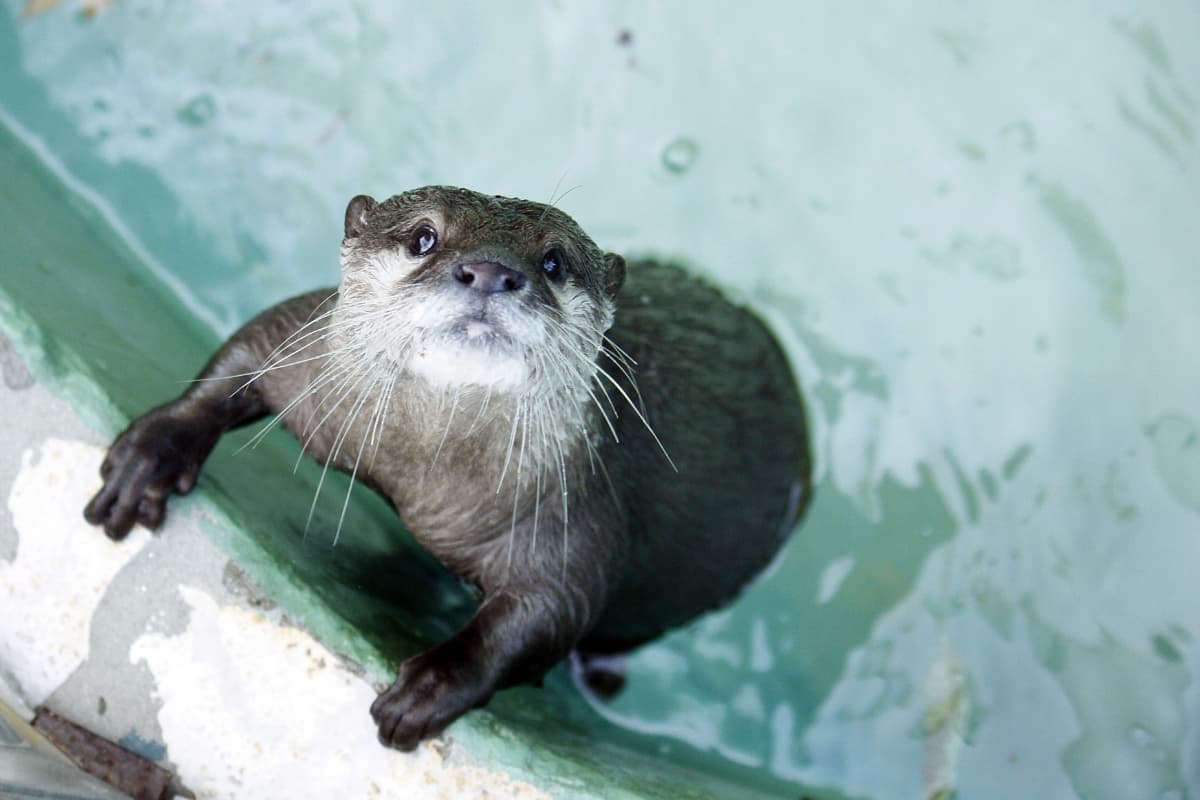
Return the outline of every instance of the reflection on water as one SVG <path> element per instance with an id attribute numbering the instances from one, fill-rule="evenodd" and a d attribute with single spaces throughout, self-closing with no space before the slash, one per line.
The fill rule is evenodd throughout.
<path id="1" fill-rule="evenodd" d="M 1036 5 L 740 6 L 737 14 L 683 14 L 644 5 L 479 7 L 470 14 L 423 6 L 420 26 L 383 0 L 359 3 L 351 15 L 332 2 L 175 7 L 130 1 L 88 20 L 64 10 L 17 22 L 13 0 L 0 24 L 0 104 L 105 200 L 152 255 L 187 281 L 184 299 L 222 331 L 279 297 L 331 281 L 344 199 L 437 181 L 541 199 L 574 186 L 560 204 L 609 248 L 677 255 L 750 301 L 781 335 L 810 399 L 819 472 L 814 507 L 778 563 L 739 602 L 633 655 L 627 692 L 590 712 L 644 733 L 648 749 L 714 753 L 708 765 L 745 776 L 758 773 L 865 797 L 1059 797 L 1180 799 L 1200 793 L 1197 586 L 1200 557 L 1200 376 L 1193 367 L 1200 334 L 1200 189 L 1197 152 L 1200 10 L 1110 3 L 1071 9 Z"/>

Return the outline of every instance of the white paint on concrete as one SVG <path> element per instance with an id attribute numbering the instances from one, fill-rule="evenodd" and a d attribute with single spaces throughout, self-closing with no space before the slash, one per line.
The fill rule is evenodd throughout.
<path id="1" fill-rule="evenodd" d="M 28 706 L 40 705 L 88 656 L 90 620 L 113 576 L 149 542 L 150 533 L 137 527 L 119 547 L 83 519 L 82 508 L 100 485 L 98 473 L 104 450 L 83 442 L 52 438 L 44 441 L 36 458 L 32 449 L 22 452 L 20 470 L 9 493 L 8 506 L 18 537 L 15 560 L 0 563 L 0 666 L 17 685 L 17 690 Z"/>
<path id="2" fill-rule="evenodd" d="M 448 764 L 441 755 L 439 743 L 425 743 L 412 755 L 387 750 L 378 743 L 368 709 L 375 694 L 365 681 L 346 670 L 337 657 L 302 630 L 275 623 L 258 612 L 236 606 L 221 606 L 209 594 L 190 585 L 178 589 L 191 611 L 188 626 L 178 635 L 147 633 L 135 642 L 129 655 L 133 661 L 144 661 L 156 679 L 162 705 L 158 717 L 170 758 L 185 784 L 202 800 L 245 797 L 302 799 L 311 798 L 547 798 L 540 790 L 497 773 L 475 767 Z"/>

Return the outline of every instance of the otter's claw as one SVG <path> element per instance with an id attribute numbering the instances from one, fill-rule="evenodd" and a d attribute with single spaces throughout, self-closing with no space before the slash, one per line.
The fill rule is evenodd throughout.
<path id="1" fill-rule="evenodd" d="M 89 523 L 103 526 L 106 535 L 113 540 L 122 540 L 136 522 L 153 529 L 160 527 L 165 517 L 167 499 L 172 491 L 185 495 L 194 485 L 201 465 L 215 444 L 221 432 L 200 421 L 180 419 L 172 416 L 166 409 L 157 409 L 133 422 L 112 446 L 99 471 L 105 484 L 86 506 L 84 516 Z"/>
<path id="2" fill-rule="evenodd" d="M 397 680 L 377 698 L 370 708 L 371 714 L 378 726 L 379 740 L 385 745 L 404 751 L 411 751 L 423 740 L 437 735 L 462 714 L 487 702 L 494 692 L 481 678 L 474 664 L 448 648 L 433 650 L 412 658 L 401 666 Z"/>

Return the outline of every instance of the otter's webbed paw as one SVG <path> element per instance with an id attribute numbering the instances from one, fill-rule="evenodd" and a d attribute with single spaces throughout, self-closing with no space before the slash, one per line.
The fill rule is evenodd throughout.
<path id="1" fill-rule="evenodd" d="M 486 704 L 494 692 L 494 687 L 484 677 L 476 664 L 455 648 L 443 646 L 407 660 L 401 667 L 396 681 L 378 697 L 371 707 L 371 714 L 378 727 L 379 739 L 384 745 L 411 752 L 423 739 L 434 737 L 467 711 Z"/>
<path id="2" fill-rule="evenodd" d="M 171 414 L 168 406 L 151 412 L 133 422 L 111 447 L 101 467 L 103 486 L 85 508 L 84 515 L 89 523 L 103 526 L 106 535 L 115 540 L 123 539 L 136 522 L 153 529 L 160 526 L 165 517 L 167 499 L 171 492 L 186 494 L 194 487 L 200 468 L 221 434 L 221 428 L 210 420 L 182 418 Z"/>

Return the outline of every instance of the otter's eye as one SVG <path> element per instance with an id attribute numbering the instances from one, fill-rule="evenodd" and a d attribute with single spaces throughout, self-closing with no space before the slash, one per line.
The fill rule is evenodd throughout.
<path id="1" fill-rule="evenodd" d="M 408 252 L 413 256 L 423 256 L 428 254 L 436 247 L 438 240 L 437 232 L 432 226 L 426 225 L 422 225 L 414 231 L 408 245 Z"/>
<path id="2" fill-rule="evenodd" d="M 565 259 L 561 251 L 556 248 L 547 252 L 544 257 L 542 264 L 542 268 L 547 277 L 554 282 L 561 282 L 565 276 Z"/>

